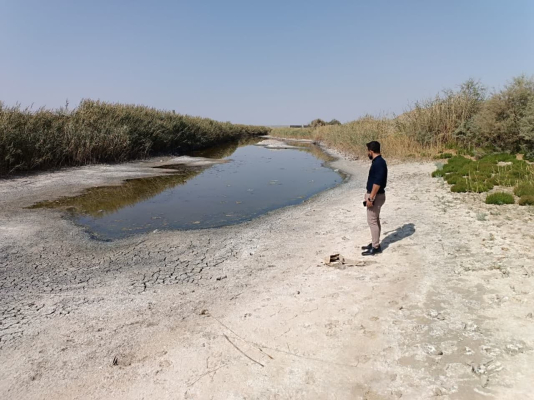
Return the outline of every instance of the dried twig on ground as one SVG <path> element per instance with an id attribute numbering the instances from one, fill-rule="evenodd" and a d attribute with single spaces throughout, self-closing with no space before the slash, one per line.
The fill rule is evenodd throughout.
<path id="1" fill-rule="evenodd" d="M 223 335 L 228 342 L 241 353 L 250 360 L 259 365 L 262 367 L 264 367 L 265 366 L 261 363 L 253 359 L 245 353 L 230 340 L 226 334 L 223 334 Z"/>

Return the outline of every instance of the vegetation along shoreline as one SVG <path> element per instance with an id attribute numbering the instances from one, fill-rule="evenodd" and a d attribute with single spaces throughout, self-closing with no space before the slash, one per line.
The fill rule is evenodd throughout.
<path id="1" fill-rule="evenodd" d="M 204 148 L 219 144 L 252 136 L 267 135 L 271 129 L 266 127 L 219 122 L 211 119 L 178 114 L 173 111 L 166 111 L 139 105 L 129 105 L 89 100 L 82 100 L 78 107 L 71 110 L 66 107 L 55 110 L 41 108 L 35 111 L 29 108 L 24 109 L 19 106 L 7 107 L 0 101 L 0 176 L 22 171 L 43 170 L 67 166 L 77 166 L 97 163 L 120 162 L 141 158 L 162 153 L 174 153 Z"/>

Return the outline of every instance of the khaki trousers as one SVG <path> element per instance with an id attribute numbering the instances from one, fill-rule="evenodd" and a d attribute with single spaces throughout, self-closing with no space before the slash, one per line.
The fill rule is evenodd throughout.
<path id="1" fill-rule="evenodd" d="M 367 221 L 371 231 L 372 241 L 372 246 L 376 248 L 380 245 L 380 237 L 381 231 L 380 214 L 381 208 L 384 204 L 386 200 L 385 193 L 376 195 L 375 201 L 372 208 L 367 208 Z M 366 193 L 363 200 L 367 201 L 370 194 Z"/>

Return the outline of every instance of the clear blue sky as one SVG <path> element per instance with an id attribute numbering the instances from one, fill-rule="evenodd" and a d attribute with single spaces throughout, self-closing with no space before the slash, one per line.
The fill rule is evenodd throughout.
<path id="1" fill-rule="evenodd" d="M 534 73 L 534 0 L 356 1 L 270 0 L 108 1 L 0 0 L 0 100 L 10 104 L 58 107 L 67 99 L 75 106 L 83 97 L 114 102 L 135 103 L 233 122 L 264 124 L 306 123 L 315 118 L 352 120 L 366 113 L 402 113 L 412 101 L 435 94 L 444 88 L 456 86 L 472 76 L 491 87 L 501 87 L 514 75 Z"/>

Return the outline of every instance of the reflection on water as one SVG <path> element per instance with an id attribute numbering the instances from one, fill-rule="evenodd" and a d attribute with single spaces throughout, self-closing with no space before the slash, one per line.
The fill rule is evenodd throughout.
<path id="1" fill-rule="evenodd" d="M 96 218 L 100 218 L 106 215 L 117 211 L 125 207 L 130 206 L 153 197 L 166 190 L 185 183 L 190 179 L 202 172 L 206 168 L 196 167 L 172 166 L 177 172 L 167 175 L 127 180 L 122 184 L 118 186 L 108 186 L 91 188 L 86 190 L 82 195 L 74 197 L 66 197 L 53 201 L 46 201 L 39 203 L 29 208 L 64 208 L 69 211 L 79 214 L 85 214 Z"/>
<path id="2" fill-rule="evenodd" d="M 298 146 L 301 150 L 302 151 L 306 151 L 310 153 L 315 157 L 323 161 L 327 162 L 331 162 L 335 161 L 336 158 L 328 154 L 322 150 L 319 146 L 309 143 L 299 143 Z"/>
<path id="3" fill-rule="evenodd" d="M 219 227 L 242 222 L 278 208 L 299 203 L 324 190 L 339 184 L 343 177 L 322 163 L 333 160 L 315 145 L 299 145 L 299 149 L 274 150 L 252 145 L 257 141 L 234 143 L 206 151 L 196 152 L 192 155 L 217 158 L 228 157 L 229 162 L 201 168 L 180 167 L 173 173 L 156 177 L 130 180 L 119 186 L 101 187 L 89 189 L 83 195 L 38 204 L 34 207 L 64 208 L 70 211 L 76 222 L 87 227 L 95 236 L 108 239 L 124 237 L 132 234 L 160 229 L 195 229 Z"/>
<path id="4" fill-rule="evenodd" d="M 240 147 L 257 144 L 264 139 L 256 137 L 249 137 L 247 138 L 242 138 L 241 140 L 228 142 L 215 147 L 211 147 L 206 149 L 198 150 L 188 153 L 189 156 L 216 159 L 221 159 L 226 158 L 230 156 Z"/>

